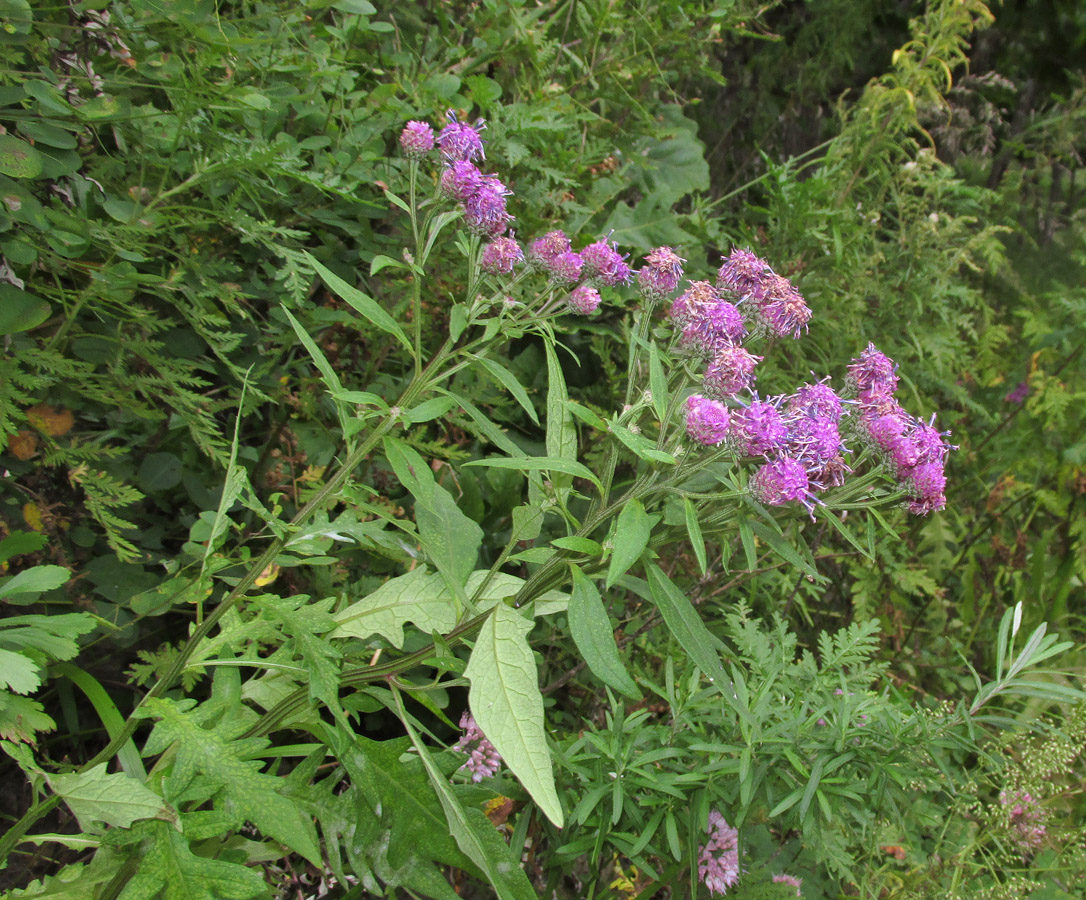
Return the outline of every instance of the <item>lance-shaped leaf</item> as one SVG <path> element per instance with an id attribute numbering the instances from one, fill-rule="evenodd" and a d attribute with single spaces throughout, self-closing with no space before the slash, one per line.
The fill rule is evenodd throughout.
<path id="1" fill-rule="evenodd" d="M 659 520 L 659 516 L 649 516 L 639 500 L 633 499 L 625 503 L 617 519 L 613 538 L 614 548 L 606 579 L 608 589 L 638 560 L 648 544 L 652 529 Z"/>
<path id="2" fill-rule="evenodd" d="M 479 525 L 460 510 L 452 496 L 441 485 L 433 485 L 430 504 L 416 503 L 416 521 L 421 542 L 428 555 L 456 596 L 463 602 L 466 598 L 464 586 L 475 565 L 483 537 L 483 532 Z"/>
<path id="3" fill-rule="evenodd" d="M 550 342 L 545 342 L 544 347 L 546 351 L 548 374 L 546 449 L 548 456 L 576 461 L 578 448 L 577 441 L 577 434 L 568 405 L 568 395 L 563 373 L 556 353 Z M 564 473 L 556 473 L 553 478 L 559 497 L 563 503 L 568 495 L 572 482 L 572 477 Z"/>
<path id="4" fill-rule="evenodd" d="M 563 814 L 555 787 L 551 760 L 544 729 L 543 704 L 532 650 L 526 638 L 533 624 L 505 604 L 499 604 L 483 625 L 465 672 L 470 681 L 469 706 L 477 724 L 548 818 L 559 828 L 563 823 Z"/>
<path id="5" fill-rule="evenodd" d="M 511 469 L 526 471 L 557 471 L 586 479 L 598 488 L 602 489 L 600 482 L 593 472 L 581 463 L 565 459 L 550 457 L 514 457 L 512 458 L 495 458 L 472 461 L 464 464 L 464 467 L 477 466 Z"/>
<path id="6" fill-rule="evenodd" d="M 727 684 L 728 679 L 716 647 L 716 641 L 689 600 L 654 563 L 648 562 L 645 567 L 652 596 L 667 626 L 694 663 L 711 681 L 721 688 Z"/>
<path id="7" fill-rule="evenodd" d="M 598 591 L 592 581 L 576 565 L 570 565 L 573 576 L 573 589 L 569 599 L 568 614 L 571 635 L 577 647 L 591 671 L 606 684 L 633 699 L 639 699 L 641 694 L 622 663 L 609 619 Z"/>

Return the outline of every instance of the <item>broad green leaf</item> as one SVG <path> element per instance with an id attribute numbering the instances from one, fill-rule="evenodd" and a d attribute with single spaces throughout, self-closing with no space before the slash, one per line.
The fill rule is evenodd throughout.
<path id="1" fill-rule="evenodd" d="M 589 556 L 600 556 L 604 553 L 602 545 L 595 541 L 588 538 L 573 536 L 558 538 L 551 541 L 552 545 L 558 548 L 588 555 Z"/>
<path id="2" fill-rule="evenodd" d="M 53 731 L 57 725 L 45 712 L 41 704 L 35 700 L 2 691 L 0 691 L 0 738 L 11 741 L 32 743 L 35 739 L 35 733 L 39 731 Z"/>
<path id="3" fill-rule="evenodd" d="M 406 424 L 418 424 L 445 416 L 448 412 L 459 405 L 458 399 L 448 396 L 430 399 L 400 413 Z"/>
<path id="4" fill-rule="evenodd" d="M 48 319 L 52 311 L 50 304 L 42 298 L 5 283 L 0 285 L 0 336 L 29 330 L 37 327 Z"/>
<path id="5" fill-rule="evenodd" d="M 341 713 L 339 698 L 341 652 L 328 641 L 318 637 L 336 627 L 336 621 L 328 612 L 336 598 L 331 598 L 314 603 L 305 602 L 309 599 L 303 595 L 289 598 L 266 596 L 257 601 L 272 617 L 282 622 L 286 633 L 292 638 L 296 655 L 302 658 L 308 672 L 309 696 L 324 703 L 332 712 Z"/>
<path id="6" fill-rule="evenodd" d="M 526 391 L 512 372 L 500 364 L 485 357 L 473 355 L 473 359 L 481 365 L 497 382 L 508 390 L 527 413 L 535 424 L 539 424 L 538 416 L 532 403 Z"/>
<path id="7" fill-rule="evenodd" d="M 259 869 L 193 854 L 185 837 L 160 823 L 150 823 L 143 828 L 154 840 L 148 849 L 141 849 L 136 872 L 119 896 L 118 900 L 230 900 L 247 900 L 265 893 L 266 889 L 263 874 Z"/>
<path id="8" fill-rule="evenodd" d="M 69 774 L 52 774 L 46 776 L 52 790 L 62 798 L 79 820 L 80 826 L 84 831 L 89 831 L 95 822 L 127 828 L 136 820 L 153 818 L 165 820 L 177 828 L 179 824 L 177 812 L 162 798 L 137 779 L 121 773 L 106 774 L 107 763 L 103 763 L 83 773 Z"/>
<path id="9" fill-rule="evenodd" d="M 606 585 L 609 589 L 641 556 L 648 544 L 652 529 L 659 520 L 660 516 L 649 516 L 645 511 L 643 504 L 637 499 L 631 499 L 624 505 L 617 519 L 613 537 L 614 547 L 606 578 Z"/>
<path id="10" fill-rule="evenodd" d="M 591 580 L 575 565 L 571 565 L 573 585 L 568 607 L 568 617 L 571 635 L 577 647 L 591 671 L 606 684 L 633 699 L 640 699 L 641 693 L 623 665 L 614 637 L 613 630 L 599 593 Z"/>
<path id="11" fill-rule="evenodd" d="M 472 461 L 464 464 L 465 467 L 476 466 L 511 469 L 526 471 L 555 471 L 567 473 L 588 480 L 602 491 L 602 486 L 594 473 L 582 464 L 573 461 L 548 457 L 514 457 L 512 458 L 495 458 Z"/>
<path id="12" fill-rule="evenodd" d="M 552 823 L 559 827 L 563 825 L 563 815 L 555 787 L 552 766 L 544 729 L 543 705 L 533 653 L 526 637 L 533 624 L 505 604 L 499 604 L 483 624 L 464 675 L 470 680 L 469 705 L 479 727 L 497 749 L 505 762 Z"/>
<path id="13" fill-rule="evenodd" d="M 464 586 L 475 565 L 483 537 L 482 528 L 459 509 L 453 497 L 442 487 L 435 484 L 428 505 L 417 501 L 415 514 L 420 540 L 428 555 L 444 578 L 452 591 L 462 602 L 466 600 Z"/>
<path id="14" fill-rule="evenodd" d="M 424 766 L 444 812 L 448 828 L 460 849 L 485 875 L 500 900 L 536 900 L 536 894 L 512 851 L 481 810 L 464 807 L 451 789 L 443 773 L 438 769 L 425 746 L 418 736 L 397 695 L 402 720 Z"/>
<path id="15" fill-rule="evenodd" d="M 350 285 L 325 267 L 310 254 L 303 251 L 305 258 L 332 291 L 351 306 L 372 324 L 384 331 L 391 334 L 413 355 L 413 348 L 410 341 L 395 320 L 373 299 L 356 288 Z"/>
<path id="16" fill-rule="evenodd" d="M 544 341 L 544 347 L 546 352 L 548 373 L 548 388 L 546 414 L 546 451 L 548 456 L 576 461 L 578 453 L 577 434 L 568 406 L 569 400 L 563 373 L 555 350 L 549 341 Z M 572 483 L 572 477 L 564 474 L 554 475 L 554 482 L 560 502 L 565 503 Z"/>
<path id="17" fill-rule="evenodd" d="M 702 533 L 695 505 L 688 497 L 684 497 L 684 511 L 687 530 L 699 567 L 700 572 L 704 576 L 707 570 L 707 558 L 704 539 Z"/>
<path id="18" fill-rule="evenodd" d="M 365 598 L 343 609 L 333 617 L 339 627 L 331 634 L 332 638 L 358 637 L 365 638 L 379 633 L 398 648 L 402 648 L 404 639 L 403 626 L 410 622 L 424 632 L 444 634 L 456 626 L 455 615 L 451 592 L 439 573 L 429 573 L 425 567 L 419 567 L 404 575 L 391 579 Z M 485 609 L 504 599 L 515 596 L 524 584 L 522 578 L 498 572 L 480 595 L 475 597 L 487 574 L 487 570 L 477 570 L 468 578 L 465 590 L 480 609 Z"/>
<path id="19" fill-rule="evenodd" d="M 652 395 L 652 403 L 658 419 L 662 422 L 666 414 L 668 399 L 667 381 L 660 358 L 659 350 L 655 341 L 648 341 L 649 357 L 650 387 Z"/>
<path id="20" fill-rule="evenodd" d="M 405 443 L 387 435 L 383 440 L 383 447 L 385 455 L 402 485 L 409 491 L 416 500 L 426 505 L 430 504 L 433 490 L 436 484 L 431 468 L 415 450 Z"/>
<path id="21" fill-rule="evenodd" d="M 22 571 L 0 583 L 0 599 L 21 594 L 36 594 L 57 588 L 66 583 L 71 576 L 71 572 L 64 567 L 53 565 L 38 565 Z"/>
<path id="22" fill-rule="evenodd" d="M 728 679 L 716 648 L 716 642 L 688 598 L 677 588 L 657 565 L 650 561 L 645 564 L 648 581 L 653 598 L 668 628 L 696 666 L 721 690 L 726 699 L 730 701 L 727 689 Z"/>
<path id="23" fill-rule="evenodd" d="M 30 144 L 10 134 L 1 134 L 0 139 L 0 173 L 15 178 L 35 178 L 43 171 L 43 160 L 41 154 Z"/>
<path id="24" fill-rule="evenodd" d="M 268 836 L 285 844 L 318 867 L 322 864 L 311 822 L 303 816 L 298 806 L 277 791 L 284 786 L 282 779 L 259 772 L 260 763 L 242 758 L 242 753 L 253 748 L 253 742 L 238 743 L 231 740 L 219 730 L 210 730 L 200 725 L 199 714 L 185 711 L 194 701 L 175 702 L 162 698 L 148 698 L 134 714 L 142 718 L 154 717 L 158 719 L 144 749 L 144 755 L 163 753 L 172 743 L 177 745 L 169 780 L 170 792 L 178 796 L 198 773 L 222 786 L 222 793 L 240 814 Z M 224 726 L 232 724 L 227 716 Z"/>
<path id="25" fill-rule="evenodd" d="M 96 623 L 93 617 L 85 613 L 68 613 L 54 616 L 42 615 L 10 616 L 0 620 L 0 645 L 14 650 L 31 649 L 40 651 L 54 660 L 64 660 L 75 656 L 79 649 L 77 638 L 94 630 Z"/>
<path id="26" fill-rule="evenodd" d="M 0 541 L 0 562 L 5 562 L 13 557 L 38 551 L 44 548 L 47 542 L 46 535 L 37 532 L 15 531 Z"/>

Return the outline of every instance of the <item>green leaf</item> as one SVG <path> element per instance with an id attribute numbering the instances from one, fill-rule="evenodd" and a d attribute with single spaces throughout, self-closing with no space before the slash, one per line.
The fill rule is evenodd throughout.
<path id="1" fill-rule="evenodd" d="M 753 532 L 779 555 L 792 565 L 800 569 L 806 574 L 820 581 L 825 581 L 825 576 L 821 576 L 808 560 L 803 557 L 788 541 L 771 529 L 765 523 L 755 520 L 751 520 L 750 525 Z"/>
<path id="2" fill-rule="evenodd" d="M 571 635 L 577 647 L 591 671 L 606 684 L 633 699 L 640 699 L 641 693 L 623 665 L 614 637 L 612 626 L 598 591 L 592 581 L 575 565 L 571 565 L 573 585 L 568 607 L 568 617 Z"/>
<path id="3" fill-rule="evenodd" d="M 453 397 L 445 396 L 430 399 L 402 412 L 401 416 L 406 424 L 418 424 L 445 416 L 448 412 L 459 405 L 459 401 Z"/>
<path id="4" fill-rule="evenodd" d="M 334 712 L 341 713 L 339 700 L 341 652 L 327 641 L 316 637 L 335 628 L 337 622 L 328 612 L 336 598 L 330 598 L 314 603 L 307 602 L 309 598 L 303 595 L 288 598 L 265 596 L 256 602 L 272 616 L 283 623 L 284 631 L 292 638 L 296 655 L 302 658 L 308 671 L 309 696 L 322 702 Z"/>
<path id="5" fill-rule="evenodd" d="M 563 825 L 563 815 L 555 787 L 551 761 L 544 729 L 543 706 L 533 654 L 526 637 L 533 624 L 505 604 L 499 604 L 483 625 L 464 674 L 470 680 L 469 707 L 479 727 L 494 745 L 505 762 L 552 823 L 559 827 Z"/>
<path id="6" fill-rule="evenodd" d="M 603 549 L 602 545 L 595 541 L 587 538 L 575 536 L 567 536 L 569 537 L 558 538 L 551 541 L 552 545 L 559 548 L 595 557 L 603 555 Z"/>
<path id="7" fill-rule="evenodd" d="M 548 388 L 546 412 L 546 451 L 548 456 L 576 462 L 578 453 L 577 433 L 568 407 L 569 401 L 565 379 L 557 355 L 550 341 L 544 341 L 544 347 L 547 359 L 548 377 Z M 564 504 L 572 483 L 572 476 L 561 474 L 554 477 L 554 482 L 560 502 Z"/>
<path id="8" fill-rule="evenodd" d="M 243 744 L 232 741 L 220 731 L 204 728 L 199 721 L 200 713 L 185 712 L 194 701 L 186 700 L 179 703 L 161 698 L 147 698 L 134 714 L 142 718 L 155 717 L 159 719 L 147 741 L 144 755 L 161 753 L 176 742 L 176 751 L 169 780 L 170 790 L 175 796 L 180 794 L 198 772 L 222 787 L 222 793 L 244 819 L 249 821 L 265 834 L 284 844 L 317 866 L 322 864 L 312 825 L 295 803 L 278 792 L 284 785 L 282 779 L 259 772 L 260 763 L 241 758 L 241 753 L 267 742 L 248 741 Z M 231 724 L 227 715 L 225 725 Z"/>
<path id="9" fill-rule="evenodd" d="M 106 774 L 107 763 L 102 763 L 84 773 L 46 775 L 50 787 L 62 798 L 79 820 L 81 830 L 90 831 L 95 822 L 125 828 L 130 827 L 135 820 L 155 818 L 168 822 L 175 827 L 179 827 L 178 813 L 166 801 L 137 779 L 121 773 Z"/>
<path id="10" fill-rule="evenodd" d="M 415 514 L 420 540 L 428 555 L 440 572 L 455 595 L 462 601 L 466 600 L 464 586 L 475 565 L 483 537 L 482 528 L 459 509 L 450 493 L 442 487 L 434 484 L 429 503 L 416 502 Z"/>
<path id="11" fill-rule="evenodd" d="M 15 178 L 34 178 L 41 174 L 43 167 L 42 155 L 30 144 L 9 134 L 1 134 L 0 139 L 0 173 Z"/>
<path id="12" fill-rule="evenodd" d="M 262 872 L 258 869 L 194 854 L 184 836 L 159 823 L 149 823 L 142 828 L 154 841 L 149 845 L 141 844 L 136 872 L 119 896 L 118 900 L 230 900 L 247 900 L 265 893 L 266 889 Z"/>
<path id="13" fill-rule="evenodd" d="M 727 700 L 731 701 L 726 688 L 728 678 L 721 662 L 714 638 L 687 597 L 677 588 L 657 565 L 648 560 L 645 566 L 651 594 L 668 628 L 696 666 L 719 688 Z"/>
<path id="14" fill-rule="evenodd" d="M 17 694 L 28 694 L 38 689 L 42 680 L 41 670 L 38 664 L 25 655 L 8 650 L 0 648 L 0 685 L 5 685 Z"/>
<path id="15" fill-rule="evenodd" d="M 40 325 L 48 319 L 52 311 L 49 303 L 33 294 L 21 290 L 9 284 L 0 284 L 0 336 L 30 330 Z"/>
<path id="16" fill-rule="evenodd" d="M 5 562 L 14 557 L 25 554 L 35 552 L 44 548 L 47 542 L 46 535 L 34 532 L 16 531 L 0 541 L 0 562 Z"/>
<path id="17" fill-rule="evenodd" d="M 707 573 L 707 560 L 705 544 L 701 530 L 696 508 L 694 504 L 688 497 L 684 497 L 684 507 L 685 519 L 688 533 L 702 577 Z"/>
<path id="18" fill-rule="evenodd" d="M 501 364 L 482 356 L 472 355 L 473 359 L 481 365 L 497 382 L 508 390 L 527 413 L 535 424 L 539 424 L 538 416 L 532 403 L 526 391 L 516 378 L 514 374 Z"/>
<path id="19" fill-rule="evenodd" d="M 657 344 L 653 341 L 648 342 L 649 356 L 650 387 L 652 395 L 652 403 L 658 419 L 663 422 L 667 410 L 668 398 L 667 381 L 661 361 Z"/>
<path id="20" fill-rule="evenodd" d="M 56 589 L 66 583 L 71 576 L 71 572 L 64 567 L 53 565 L 38 565 L 22 571 L 0 583 L 0 598 L 29 594 L 39 594 L 45 591 Z"/>
<path id="21" fill-rule="evenodd" d="M 614 547 L 606 579 L 606 585 L 609 589 L 641 556 L 647 546 L 651 536 L 652 529 L 659 520 L 660 516 L 649 516 L 645 511 L 643 504 L 636 498 L 626 502 L 618 516 L 613 537 Z"/>
<path id="22" fill-rule="evenodd" d="M 864 556 L 873 560 L 874 558 L 865 545 L 859 541 L 837 516 L 826 507 L 822 505 L 819 509 L 819 514 L 829 522 L 839 534 L 840 534 Z"/>
<path id="23" fill-rule="evenodd" d="M 548 457 L 515 457 L 513 458 L 495 458 L 472 461 L 464 464 L 464 467 L 477 466 L 511 469 L 526 471 L 555 471 L 562 472 L 586 479 L 602 491 L 602 486 L 595 474 L 582 464 L 564 459 Z"/>
<path id="24" fill-rule="evenodd" d="M 29 649 L 40 651 L 54 660 L 64 660 L 75 656 L 78 651 L 77 638 L 94 630 L 96 623 L 93 617 L 86 613 L 69 613 L 58 615 L 40 615 L 10 616 L 0 620 L 0 644 L 14 650 Z"/>
<path id="25" fill-rule="evenodd" d="M 303 251 L 303 255 L 329 288 L 339 297 L 350 305 L 373 325 L 394 336 L 413 355 L 413 348 L 410 341 L 395 320 L 375 301 L 358 289 L 353 287 L 325 267 L 310 254 Z"/>
<path id="26" fill-rule="evenodd" d="M 93 676 L 76 666 L 66 662 L 61 662 L 54 667 L 53 674 L 59 677 L 66 677 L 83 692 L 98 714 L 112 741 L 124 730 L 124 719 L 106 690 Z M 117 759 L 126 774 L 142 782 L 146 780 L 146 772 L 133 740 L 129 737 L 117 753 Z"/>
<path id="27" fill-rule="evenodd" d="M 535 900 L 536 895 L 519 864 L 519 860 L 483 813 L 476 809 L 465 809 L 451 789 L 445 777 L 438 768 L 412 726 L 397 692 L 396 696 L 401 718 L 424 766 L 444 812 L 449 830 L 461 850 L 484 873 L 500 900 Z"/>
<path id="28" fill-rule="evenodd" d="M 391 436 L 386 436 L 383 440 L 384 452 L 398 479 L 417 501 L 427 505 L 431 502 L 432 493 L 436 485 L 432 470 L 422 457 L 410 446 Z"/>
<path id="29" fill-rule="evenodd" d="M 597 414 L 592 410 L 573 400 L 568 400 L 566 407 L 571 414 L 586 424 L 603 432 L 607 431 L 607 423 Z"/>
<path id="30" fill-rule="evenodd" d="M 284 306 L 281 310 L 292 326 L 302 344 L 306 349 L 323 378 L 325 386 L 334 399 L 343 393 L 343 387 L 335 371 L 316 343 L 289 310 Z M 347 435 L 349 416 L 341 401 L 335 400 L 335 405 L 341 431 Z"/>
<path id="31" fill-rule="evenodd" d="M 331 634 L 331 638 L 366 637 L 379 633 L 399 649 L 404 641 L 403 626 L 410 622 L 425 633 L 447 633 L 457 624 L 451 591 L 438 573 L 429 573 L 424 566 L 386 582 L 365 598 L 343 609 L 333 617 L 339 627 Z M 480 609 L 484 609 L 502 600 L 515 596 L 524 584 L 522 579 L 503 573 L 499 573 L 489 580 L 485 590 L 474 600 Z M 488 570 L 476 570 L 467 580 L 465 593 L 473 598 L 488 574 Z"/>
<path id="32" fill-rule="evenodd" d="M 608 425 L 608 430 L 636 455 L 642 459 L 667 465 L 676 465 L 677 461 L 675 457 L 663 451 L 656 449 L 655 444 L 640 434 L 636 434 L 615 421 L 611 421 Z"/>

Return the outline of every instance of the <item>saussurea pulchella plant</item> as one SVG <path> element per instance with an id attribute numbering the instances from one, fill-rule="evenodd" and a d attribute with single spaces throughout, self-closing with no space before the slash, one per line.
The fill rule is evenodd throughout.
<path id="1" fill-rule="evenodd" d="M 695 281 L 677 298 L 685 262 L 668 246 L 650 252 L 636 273 L 606 238 L 577 251 L 558 230 L 521 247 L 510 232 L 506 186 L 482 169 L 481 129 L 451 117 L 435 141 L 444 166 L 433 173 L 435 135 L 428 123 L 410 122 L 400 138 L 406 158 L 406 197 L 386 192 L 408 219 L 411 241 L 401 260 L 380 259 L 411 291 L 410 329 L 310 256 L 311 268 L 335 294 L 400 346 L 414 364 L 397 398 L 347 387 L 299 321 L 283 310 L 327 385 L 345 445 L 344 460 L 289 523 L 278 520 L 253 493 L 233 446 L 226 482 L 197 576 L 176 585 L 197 598 L 194 630 L 126 722 L 109 721 L 110 744 L 77 771 L 45 772 L 24 746 L 4 744 L 40 792 L 38 801 L 0 840 L 0 859 L 25 840 L 60 840 L 98 849 L 92 861 L 64 876 L 96 898 L 172 896 L 197 879 L 206 896 L 256 897 L 266 889 L 253 865 L 290 851 L 366 891 L 400 886 L 417 895 L 453 898 L 448 866 L 484 878 L 502 899 L 535 895 L 520 858 L 526 838 L 599 865 L 606 844 L 652 881 L 721 893 L 744 881 L 778 897 L 799 891 L 798 878 L 758 862 L 740 830 L 775 821 L 816 841 L 812 864 L 850 875 L 855 837 L 907 805 L 909 792 L 938 749 L 967 746 L 981 707 L 1000 692 L 1073 700 L 1076 690 L 1021 679 L 1022 671 L 1065 648 L 1040 630 L 974 702 L 932 716 L 875 690 L 873 626 L 852 626 L 796 660 L 796 639 L 781 625 L 764 634 L 738 605 L 720 634 L 710 627 L 666 563 L 664 549 L 688 540 L 704 575 L 712 547 L 738 538 L 753 568 L 758 541 L 811 578 L 820 578 L 809 549 L 784 527 L 796 516 L 822 518 L 862 553 L 873 552 L 844 522 L 846 514 L 902 503 L 924 515 L 943 506 L 945 436 L 897 404 L 895 365 L 870 344 L 851 362 L 840 394 L 822 377 L 782 395 L 755 392 L 758 350 L 800 337 L 812 313 L 795 287 L 750 251 L 737 249 L 723 262 L 715 282 Z M 617 694 L 641 702 L 644 689 L 664 699 L 671 719 L 651 722 L 648 707 L 625 719 L 664 747 L 611 744 L 589 737 L 560 750 L 557 781 L 530 634 L 544 617 L 571 640 L 592 674 Z M 508 537 L 489 565 L 479 565 L 484 534 L 418 450 L 423 424 L 455 410 L 496 453 L 463 465 L 524 474 L 525 501 L 511 511 Z M 608 418 L 568 397 L 557 323 L 596 312 L 606 291 L 618 300 L 635 275 L 640 301 L 632 316 L 624 405 Z M 274 567 L 328 554 L 337 540 L 409 553 L 413 565 L 363 597 L 280 596 L 262 589 Z M 684 656 L 667 662 L 665 684 L 631 673 L 616 642 L 606 602 L 629 590 L 647 601 Z M 545 453 L 535 455 L 457 389 L 457 375 L 480 372 L 508 391 L 542 432 Z M 431 347 L 422 299 L 434 279 L 434 248 L 453 231 L 466 270 L 441 343 Z M 238 502 L 262 515 L 274 538 L 237 578 L 223 564 L 231 511 Z M 545 421 L 499 352 L 519 337 L 541 342 L 548 370 Z M 352 476 L 378 452 L 414 499 L 413 519 L 394 513 Z M 59 802 L 67 802 L 86 832 L 76 839 L 27 832 Z M 434 727 L 449 726 L 450 690 L 468 687 L 461 741 L 442 751 Z M 506 840 L 483 814 L 481 803 L 502 794 L 522 803 Z M 403 736 L 381 742 L 356 732 L 363 715 L 391 711 Z M 606 446 L 597 472 L 580 462 L 578 426 Z M 181 678 L 210 675 L 210 692 L 199 702 L 176 691 Z M 627 810 L 626 772 L 638 773 L 651 800 Z M 874 804 L 865 818 L 842 820 L 841 804 L 865 799 Z M 612 757 L 617 765 L 578 797 L 578 787 Z M 141 722 L 153 723 L 139 755 L 132 741 Z M 265 837 L 260 843 L 237 836 L 247 822 Z M 282 775 L 274 759 L 296 760 Z M 616 700 L 613 722 L 628 716 Z"/>

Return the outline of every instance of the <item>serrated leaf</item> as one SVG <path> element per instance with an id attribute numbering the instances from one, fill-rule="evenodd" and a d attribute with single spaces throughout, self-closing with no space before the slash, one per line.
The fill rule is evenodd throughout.
<path id="1" fill-rule="evenodd" d="M 543 705 L 533 653 L 526 638 L 533 624 L 505 604 L 499 604 L 483 625 L 464 674 L 470 680 L 469 705 L 477 724 L 495 746 L 505 762 L 552 823 L 562 827 L 563 814 L 555 788 L 552 766 L 544 729 Z"/>
<path id="2" fill-rule="evenodd" d="M 637 499 L 627 501 L 618 516 L 613 537 L 614 547 L 606 579 L 606 585 L 609 589 L 641 556 L 648 544 L 652 529 L 659 520 L 660 516 L 649 516 L 645 511 L 643 504 Z"/>
<path id="3" fill-rule="evenodd" d="M 162 819 L 177 828 L 179 824 L 177 812 L 161 797 L 135 778 L 120 773 L 106 774 L 107 763 L 102 763 L 84 773 L 46 775 L 50 786 L 65 802 L 76 816 L 83 831 L 90 831 L 93 823 L 102 823 L 127 829 L 138 819 Z"/>
<path id="4" fill-rule="evenodd" d="M 241 815 L 268 836 L 278 840 L 316 865 L 322 865 L 311 823 L 302 816 L 297 806 L 277 791 L 283 786 L 281 779 L 260 773 L 260 763 L 241 758 L 239 752 L 249 746 L 231 740 L 218 730 L 205 729 L 198 720 L 198 713 L 185 712 L 192 701 L 175 702 L 161 698 L 148 698 L 134 714 L 142 718 L 155 717 L 159 719 L 147 741 L 145 755 L 160 753 L 176 742 L 176 751 L 169 780 L 172 790 L 181 792 L 198 772 L 222 786 L 223 796 Z"/>
<path id="5" fill-rule="evenodd" d="M 149 845 L 142 845 L 136 872 L 119 896 L 118 900 L 219 900 L 248 900 L 266 892 L 262 871 L 237 864 L 196 855 L 191 850 L 185 837 L 160 823 L 150 823 L 143 827 L 153 839 Z"/>
<path id="6" fill-rule="evenodd" d="M 6 685 L 17 694 L 28 694 L 36 690 L 40 686 L 42 678 L 40 667 L 31 659 L 25 655 L 0 648 L 0 685 Z"/>
<path id="7" fill-rule="evenodd" d="M 439 573 L 428 572 L 424 566 L 386 582 L 365 598 L 345 608 L 333 617 L 339 627 L 331 634 L 331 638 L 364 637 L 379 633 L 399 649 L 404 645 L 403 625 L 411 623 L 426 633 L 446 633 L 456 625 L 451 592 Z M 478 608 L 485 609 L 502 600 L 516 595 L 523 585 L 523 579 L 499 572 L 490 580 L 482 594 L 474 598 Z M 475 570 L 467 580 L 464 592 L 472 598 L 488 574 L 488 570 Z"/>
<path id="8" fill-rule="evenodd" d="M 377 302 L 330 271 L 307 252 L 302 251 L 306 260 L 332 291 L 351 306 L 372 324 L 397 338 L 407 351 L 413 354 L 413 347 L 404 332 L 396 322 Z"/>
<path id="9" fill-rule="evenodd" d="M 54 660 L 65 660 L 75 656 L 78 651 L 78 637 L 94 630 L 97 622 L 87 613 L 68 613 L 60 615 L 38 615 L 12 616 L 0 620 L 0 645 L 14 650 L 31 649 L 40 651 Z"/>
<path id="10" fill-rule="evenodd" d="M 604 683 L 633 699 L 641 699 L 640 691 L 624 667 L 615 640 L 611 624 L 598 591 L 592 581 L 576 565 L 570 565 L 574 582 L 568 605 L 568 617 L 571 636 L 589 668 Z"/>
<path id="11" fill-rule="evenodd" d="M 272 616 L 283 623 L 285 632 L 293 639 L 296 654 L 302 658 L 308 671 L 309 696 L 324 703 L 332 711 L 339 713 L 340 664 L 341 652 L 328 641 L 317 637 L 333 629 L 336 625 L 335 619 L 327 612 L 336 599 L 332 598 L 299 606 L 309 598 L 302 597 L 285 598 L 275 597 L 263 597 L 259 602 Z"/>

